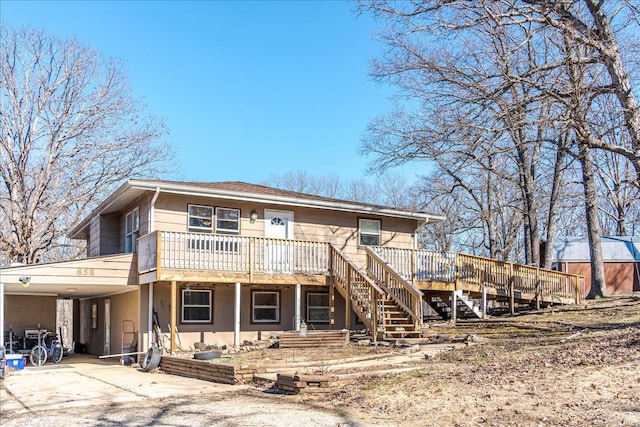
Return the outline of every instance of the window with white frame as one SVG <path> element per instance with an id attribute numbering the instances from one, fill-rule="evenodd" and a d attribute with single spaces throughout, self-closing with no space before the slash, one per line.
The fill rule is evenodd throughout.
<path id="1" fill-rule="evenodd" d="M 240 209 L 222 208 L 216 208 L 216 233 L 231 234 L 239 234 L 240 230 Z"/>
<path id="2" fill-rule="evenodd" d="M 363 246 L 374 245 L 380 245 L 380 233 L 381 225 L 380 220 L 363 219 L 359 219 L 359 245 Z"/>
<path id="3" fill-rule="evenodd" d="M 189 232 L 213 233 L 213 208 L 209 206 L 195 205 L 188 205 L 188 228 Z"/>
<path id="4" fill-rule="evenodd" d="M 309 292 L 307 295 L 307 323 L 329 323 L 330 319 L 330 297 L 328 292 L 321 293 Z"/>
<path id="5" fill-rule="evenodd" d="M 132 252 L 136 252 L 136 242 L 139 235 L 139 209 L 137 207 L 130 212 L 126 214 L 125 221 L 125 252 L 129 253 Z"/>
<path id="6" fill-rule="evenodd" d="M 182 323 L 212 323 L 212 305 L 212 290 L 197 290 L 186 288 L 182 290 Z"/>
<path id="7" fill-rule="evenodd" d="M 279 323 L 280 319 L 280 293 L 276 291 L 252 291 L 252 322 L 259 323 Z"/>

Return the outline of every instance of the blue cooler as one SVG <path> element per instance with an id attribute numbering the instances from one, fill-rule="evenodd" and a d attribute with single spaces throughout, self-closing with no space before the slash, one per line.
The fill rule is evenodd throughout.
<path id="1" fill-rule="evenodd" d="M 17 369 L 15 370 L 20 370 L 24 369 L 25 365 L 25 361 L 22 355 L 20 354 L 6 354 L 5 356 L 6 360 L 6 364 L 8 368 Z"/>

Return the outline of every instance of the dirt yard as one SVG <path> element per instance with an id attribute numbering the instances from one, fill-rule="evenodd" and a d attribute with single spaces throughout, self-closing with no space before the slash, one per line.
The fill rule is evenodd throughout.
<path id="1" fill-rule="evenodd" d="M 267 362 L 271 364 L 315 360 L 322 369 L 329 369 L 340 360 L 357 358 L 378 360 L 375 365 L 359 362 L 349 368 L 334 372 L 369 373 L 324 393 L 286 395 L 274 393 L 273 383 L 261 382 L 248 389 L 209 398 L 198 397 L 187 402 L 174 399 L 104 408 L 98 407 L 87 408 L 81 416 L 66 409 L 47 415 L 64 424 L 137 425 L 287 425 L 367 426 L 372 425 L 397 426 L 606 426 L 621 425 L 640 426 L 640 296 L 619 297 L 587 302 L 581 306 L 547 309 L 514 316 L 495 317 L 484 321 L 459 322 L 456 326 L 443 322 L 431 324 L 429 341 L 440 343 L 458 342 L 459 348 L 427 356 L 429 345 L 402 348 L 351 346 L 344 350 L 263 349 L 235 356 L 244 363 Z M 402 373 L 371 375 L 374 370 L 391 368 L 390 363 L 404 356 L 402 364 L 416 369 Z M 107 413 L 118 414 L 110 418 Z"/>

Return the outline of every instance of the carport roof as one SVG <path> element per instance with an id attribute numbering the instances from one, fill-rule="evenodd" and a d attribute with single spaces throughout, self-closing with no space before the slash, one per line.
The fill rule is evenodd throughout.
<path id="1" fill-rule="evenodd" d="M 6 295 L 47 295 L 62 298 L 85 298 L 96 297 L 125 292 L 137 289 L 137 274 L 134 261 L 134 253 L 123 254 L 52 263 L 15 266 L 0 269 L 0 280 L 4 285 Z M 29 278 L 29 285 L 25 287 L 20 279 Z"/>

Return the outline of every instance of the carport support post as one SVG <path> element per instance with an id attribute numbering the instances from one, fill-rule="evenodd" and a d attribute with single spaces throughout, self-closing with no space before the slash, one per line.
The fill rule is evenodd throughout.
<path id="1" fill-rule="evenodd" d="M 239 282 L 235 284 L 235 289 L 234 312 L 234 347 L 238 347 L 240 344 L 240 309 L 241 289 L 241 285 Z"/>
<path id="2" fill-rule="evenodd" d="M 177 288 L 176 281 L 171 281 L 170 312 L 170 325 L 171 329 L 170 334 L 170 354 L 174 355 L 176 348 L 176 314 Z"/>
<path id="3" fill-rule="evenodd" d="M 0 346 L 4 346 L 4 310 L 4 302 L 5 298 L 4 291 L 4 284 L 0 279 Z"/>
<path id="4" fill-rule="evenodd" d="M 301 286 L 300 284 L 296 284 L 295 289 L 295 310 L 294 325 L 294 330 L 298 331 L 300 330 L 301 312 Z"/>
<path id="5" fill-rule="evenodd" d="M 154 282 L 149 283 L 148 300 L 148 349 L 152 348 L 153 344 L 153 300 Z"/>

